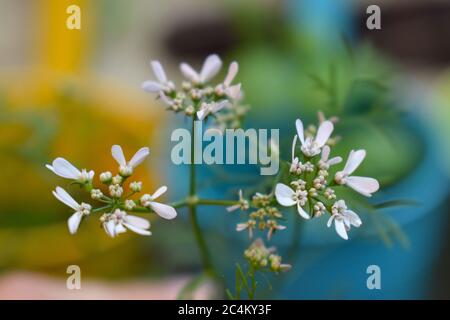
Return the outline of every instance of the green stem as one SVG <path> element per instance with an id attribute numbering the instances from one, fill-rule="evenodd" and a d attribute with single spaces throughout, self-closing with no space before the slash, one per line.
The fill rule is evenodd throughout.
<path id="1" fill-rule="evenodd" d="M 233 200 L 224 200 L 206 199 L 197 199 L 196 204 L 201 205 L 221 206 L 231 206 L 235 205 L 239 203 L 239 201 Z"/>
<path id="2" fill-rule="evenodd" d="M 197 213 L 197 205 L 196 201 L 190 201 L 188 204 L 189 215 L 192 227 L 193 232 L 195 237 L 200 254 L 204 271 L 208 274 L 212 276 L 217 275 L 212 264 L 208 249 L 204 237 L 198 222 Z M 195 117 L 192 118 L 191 137 L 191 153 L 190 172 L 189 195 L 189 199 L 196 199 L 196 181 L 195 158 Z"/>

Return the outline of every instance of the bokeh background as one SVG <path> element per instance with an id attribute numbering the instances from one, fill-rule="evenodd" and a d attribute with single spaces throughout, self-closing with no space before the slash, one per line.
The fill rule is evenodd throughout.
<path id="1" fill-rule="evenodd" d="M 169 164 L 170 129 L 184 122 L 165 113 L 161 105 L 140 89 L 141 82 L 152 77 L 148 60 L 159 59 L 173 79 L 179 83 L 178 63 L 183 60 L 199 65 L 208 53 L 219 53 L 226 63 L 236 59 L 240 64 L 239 81 L 243 83 L 246 101 L 252 108 L 246 123 L 248 127 L 281 128 L 281 149 L 288 153 L 295 117 L 315 121 L 318 110 L 341 119 L 338 133 L 344 138 L 337 148 L 344 153 L 357 146 L 368 149 L 368 159 L 360 172 L 380 179 L 383 189 L 375 200 L 412 199 L 419 205 L 367 214 L 365 227 L 355 231 L 351 241 L 344 243 L 322 225 L 302 226 L 302 235 L 292 253 L 293 236 L 289 233 L 277 244 L 295 269 L 270 291 L 261 282 L 263 297 L 296 299 L 307 298 L 354 298 L 365 299 L 450 298 L 449 215 L 450 33 L 450 3 L 445 0 L 366 1 L 336 0 L 231 0 L 219 1 L 197 0 L 94 0 L 0 0 L 0 282 L 0 299 L 37 298 L 50 299 L 105 298 L 174 299 L 180 288 L 199 272 L 199 260 L 188 222 L 183 212 L 176 221 L 153 221 L 153 237 L 147 239 L 130 233 L 110 240 L 94 219 L 88 219 L 75 237 L 68 234 L 66 224 L 69 212 L 52 197 L 51 191 L 56 184 L 65 184 L 43 167 L 57 156 L 64 156 L 80 167 L 92 168 L 98 173 L 115 167 L 109 151 L 112 144 L 122 144 L 129 154 L 144 144 L 151 147 L 151 157 L 137 173 L 149 190 L 164 183 L 172 187 L 166 199 L 175 198 L 187 189 L 185 170 Z M 222 253 L 216 262 L 227 280 L 233 282 L 232 268 L 246 244 L 244 236 L 237 236 L 233 231 L 237 219 L 219 207 L 201 211 L 202 223 L 210 245 Z M 224 168 L 207 168 L 202 171 L 204 194 L 223 198 L 235 195 L 237 186 L 251 186 L 261 182 L 250 168 L 231 170 L 224 175 Z M 82 269 L 82 291 L 70 291 L 65 288 L 66 268 L 74 263 Z M 371 291 L 366 288 L 366 267 L 372 264 L 380 265 L 382 272 L 382 290 Z M 366 29 L 366 7 L 378 3 L 382 13 L 382 30 Z M 82 11 L 82 30 L 68 30 L 65 26 L 69 4 L 78 4 Z M 195 297 L 211 297 L 213 289 L 205 284 Z"/>

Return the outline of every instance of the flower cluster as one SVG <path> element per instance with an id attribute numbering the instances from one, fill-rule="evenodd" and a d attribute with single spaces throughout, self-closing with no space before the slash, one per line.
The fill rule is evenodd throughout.
<path id="1" fill-rule="evenodd" d="M 335 188 L 339 186 L 344 185 L 365 196 L 369 197 L 380 188 L 378 181 L 372 178 L 355 176 L 352 175 L 363 161 L 366 155 L 365 150 L 351 151 L 343 170 L 336 172 L 334 176 L 330 176 L 330 168 L 342 162 L 342 157 L 330 157 L 331 150 L 330 145 L 336 141 L 330 138 L 334 128 L 333 121 L 323 120 L 317 130 L 304 130 L 302 121 L 298 118 L 296 122 L 297 135 L 293 138 L 292 149 L 292 157 L 289 171 L 290 173 L 289 185 L 278 183 L 275 189 L 275 197 L 280 205 L 285 207 L 296 206 L 299 215 L 305 219 L 319 217 L 327 212 L 331 215 L 327 224 L 329 228 L 334 221 L 336 232 L 344 239 L 348 239 L 347 233 L 352 226 L 359 227 L 362 223 L 358 215 L 347 207 L 344 199 L 337 199 Z M 300 153 L 297 157 L 297 139 L 301 140 Z"/>
<path id="2" fill-rule="evenodd" d="M 232 84 L 238 72 L 238 66 L 237 62 L 232 62 L 223 81 L 215 85 L 209 83 L 219 72 L 222 66 L 222 61 L 216 54 L 208 55 L 199 73 L 187 63 L 180 63 L 180 69 L 186 80 L 182 82 L 180 90 L 176 87 L 173 81 L 168 80 L 164 69 L 159 61 L 151 61 L 151 67 L 157 80 L 148 80 L 143 82 L 142 87 L 146 92 L 157 93 L 168 109 L 177 112 L 182 112 L 187 116 L 196 118 L 201 121 L 209 117 L 214 117 L 216 125 L 222 129 L 230 127 L 235 128 L 240 127 L 241 122 L 248 109 L 246 106 L 240 105 L 241 94 L 241 84 Z"/>
<path id="3" fill-rule="evenodd" d="M 56 158 L 51 165 L 45 166 L 59 176 L 72 180 L 87 191 L 92 199 L 104 205 L 95 209 L 89 204 L 83 202 L 79 203 L 73 199 L 71 195 L 59 186 L 53 191 L 55 197 L 75 211 L 73 215 L 68 219 L 68 226 L 70 234 L 75 234 L 83 218 L 93 213 L 103 213 L 100 217 L 100 221 L 107 235 L 114 237 L 129 230 L 142 235 L 151 235 L 149 221 L 140 217 L 128 214 L 127 212 L 153 212 L 166 219 L 173 219 L 178 215 L 173 207 L 154 201 L 168 190 L 164 185 L 151 195 L 146 193 L 138 199 L 130 199 L 142 190 L 142 182 L 132 181 L 126 190 L 126 182 L 133 174 L 135 169 L 149 154 L 149 149 L 145 147 L 138 150 L 128 162 L 120 146 L 114 145 L 111 150 L 112 156 L 118 163 L 118 174 L 114 175 L 108 171 L 101 173 L 99 179 L 103 186 L 103 192 L 101 188 L 94 188 L 94 171 L 80 170 L 63 158 Z"/>
<path id="4" fill-rule="evenodd" d="M 287 271 L 291 269 L 291 265 L 287 264 L 282 264 L 282 260 L 281 256 L 277 255 L 274 247 L 267 248 L 264 243 L 261 239 L 256 239 L 250 246 L 249 248 L 245 250 L 244 255 L 254 269 L 258 270 L 267 269 L 273 272 L 278 272 Z"/>
<path id="5" fill-rule="evenodd" d="M 260 193 L 256 193 L 252 198 L 250 207 L 249 201 L 244 199 L 242 191 L 239 191 L 239 204 L 226 208 L 230 212 L 239 209 L 246 211 L 251 207 L 252 209 L 248 215 L 248 220 L 245 222 L 237 224 L 236 229 L 238 231 L 248 230 L 249 236 L 252 239 L 255 228 L 257 228 L 262 231 L 267 231 L 267 238 L 269 241 L 277 230 L 282 230 L 286 229 L 286 226 L 280 225 L 278 222 L 284 218 L 280 210 L 276 207 L 276 203 L 273 194 L 268 195 Z"/>

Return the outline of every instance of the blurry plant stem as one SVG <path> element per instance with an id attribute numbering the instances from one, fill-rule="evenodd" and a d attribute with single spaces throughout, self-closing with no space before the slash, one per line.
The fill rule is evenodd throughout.
<path id="1" fill-rule="evenodd" d="M 217 274 L 212 264 L 208 249 L 202 232 L 198 222 L 197 213 L 197 203 L 194 201 L 189 201 L 188 204 L 189 215 L 193 231 L 201 257 L 203 268 L 205 273 L 216 278 Z M 189 199 L 193 200 L 197 199 L 196 190 L 195 150 L 195 117 L 192 118 L 191 137 L 191 155 L 189 183 Z"/>

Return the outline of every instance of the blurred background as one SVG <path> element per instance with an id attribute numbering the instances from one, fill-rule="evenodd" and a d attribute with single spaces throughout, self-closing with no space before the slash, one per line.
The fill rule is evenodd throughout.
<path id="1" fill-rule="evenodd" d="M 152 238 L 143 238 L 130 233 L 110 240 L 94 219 L 87 219 L 75 237 L 68 233 L 66 223 L 69 212 L 50 195 L 53 187 L 66 184 L 43 167 L 57 156 L 63 156 L 82 168 L 94 169 L 96 173 L 116 168 L 109 152 L 111 144 L 121 144 L 128 155 L 144 145 L 151 147 L 151 158 L 137 172 L 146 189 L 151 190 L 163 183 L 169 185 L 168 199 L 174 199 L 187 190 L 187 181 L 179 178 L 185 169 L 173 167 L 167 160 L 170 149 L 170 129 L 183 122 L 166 113 L 160 104 L 140 89 L 141 82 L 154 77 L 148 64 L 151 59 L 161 60 L 171 78 L 180 83 L 178 63 L 185 60 L 198 67 L 208 53 L 218 53 L 226 63 L 236 59 L 240 65 L 239 81 L 243 84 L 246 101 L 252 108 L 245 127 L 281 128 L 281 151 L 289 155 L 294 118 L 316 121 L 318 110 L 341 119 L 337 130 L 342 139 L 336 151 L 345 154 L 352 148 L 362 147 L 368 150 L 368 158 L 359 174 L 377 177 L 382 184 L 382 190 L 375 200 L 413 199 L 420 205 L 364 213 L 365 226 L 356 231 L 350 241 L 343 242 L 323 226 L 324 222 L 305 224 L 292 256 L 292 235 L 289 231 L 276 244 L 295 268 L 270 290 L 261 282 L 262 297 L 297 299 L 357 298 L 366 299 L 450 298 L 449 176 L 450 172 L 450 2 L 443 0 L 368 1 L 364 0 L 230 0 L 218 1 L 196 0 L 83 0 L 0 0 L 0 182 L 0 299 L 41 298 L 47 299 L 98 298 L 175 299 L 178 290 L 199 272 L 199 259 L 185 214 L 175 221 L 154 220 Z M 239 217 L 228 214 L 220 207 L 201 211 L 202 221 L 210 246 L 224 253 L 215 261 L 227 283 L 233 283 L 232 266 L 239 260 L 246 245 L 245 236 L 232 232 Z M 206 182 L 202 193 L 219 198 L 234 196 L 238 186 L 260 183 L 251 168 L 226 175 L 220 168 L 204 168 L 201 173 Z M 74 263 L 82 269 L 82 290 L 70 291 L 65 288 L 66 268 Z M 382 273 L 382 289 L 371 291 L 366 288 L 366 267 L 373 264 L 380 265 Z M 82 30 L 68 30 L 65 26 L 69 4 L 79 4 L 82 14 Z M 381 9 L 381 30 L 368 30 L 366 7 L 377 3 Z M 210 297 L 212 289 L 205 285 L 196 297 Z"/>

